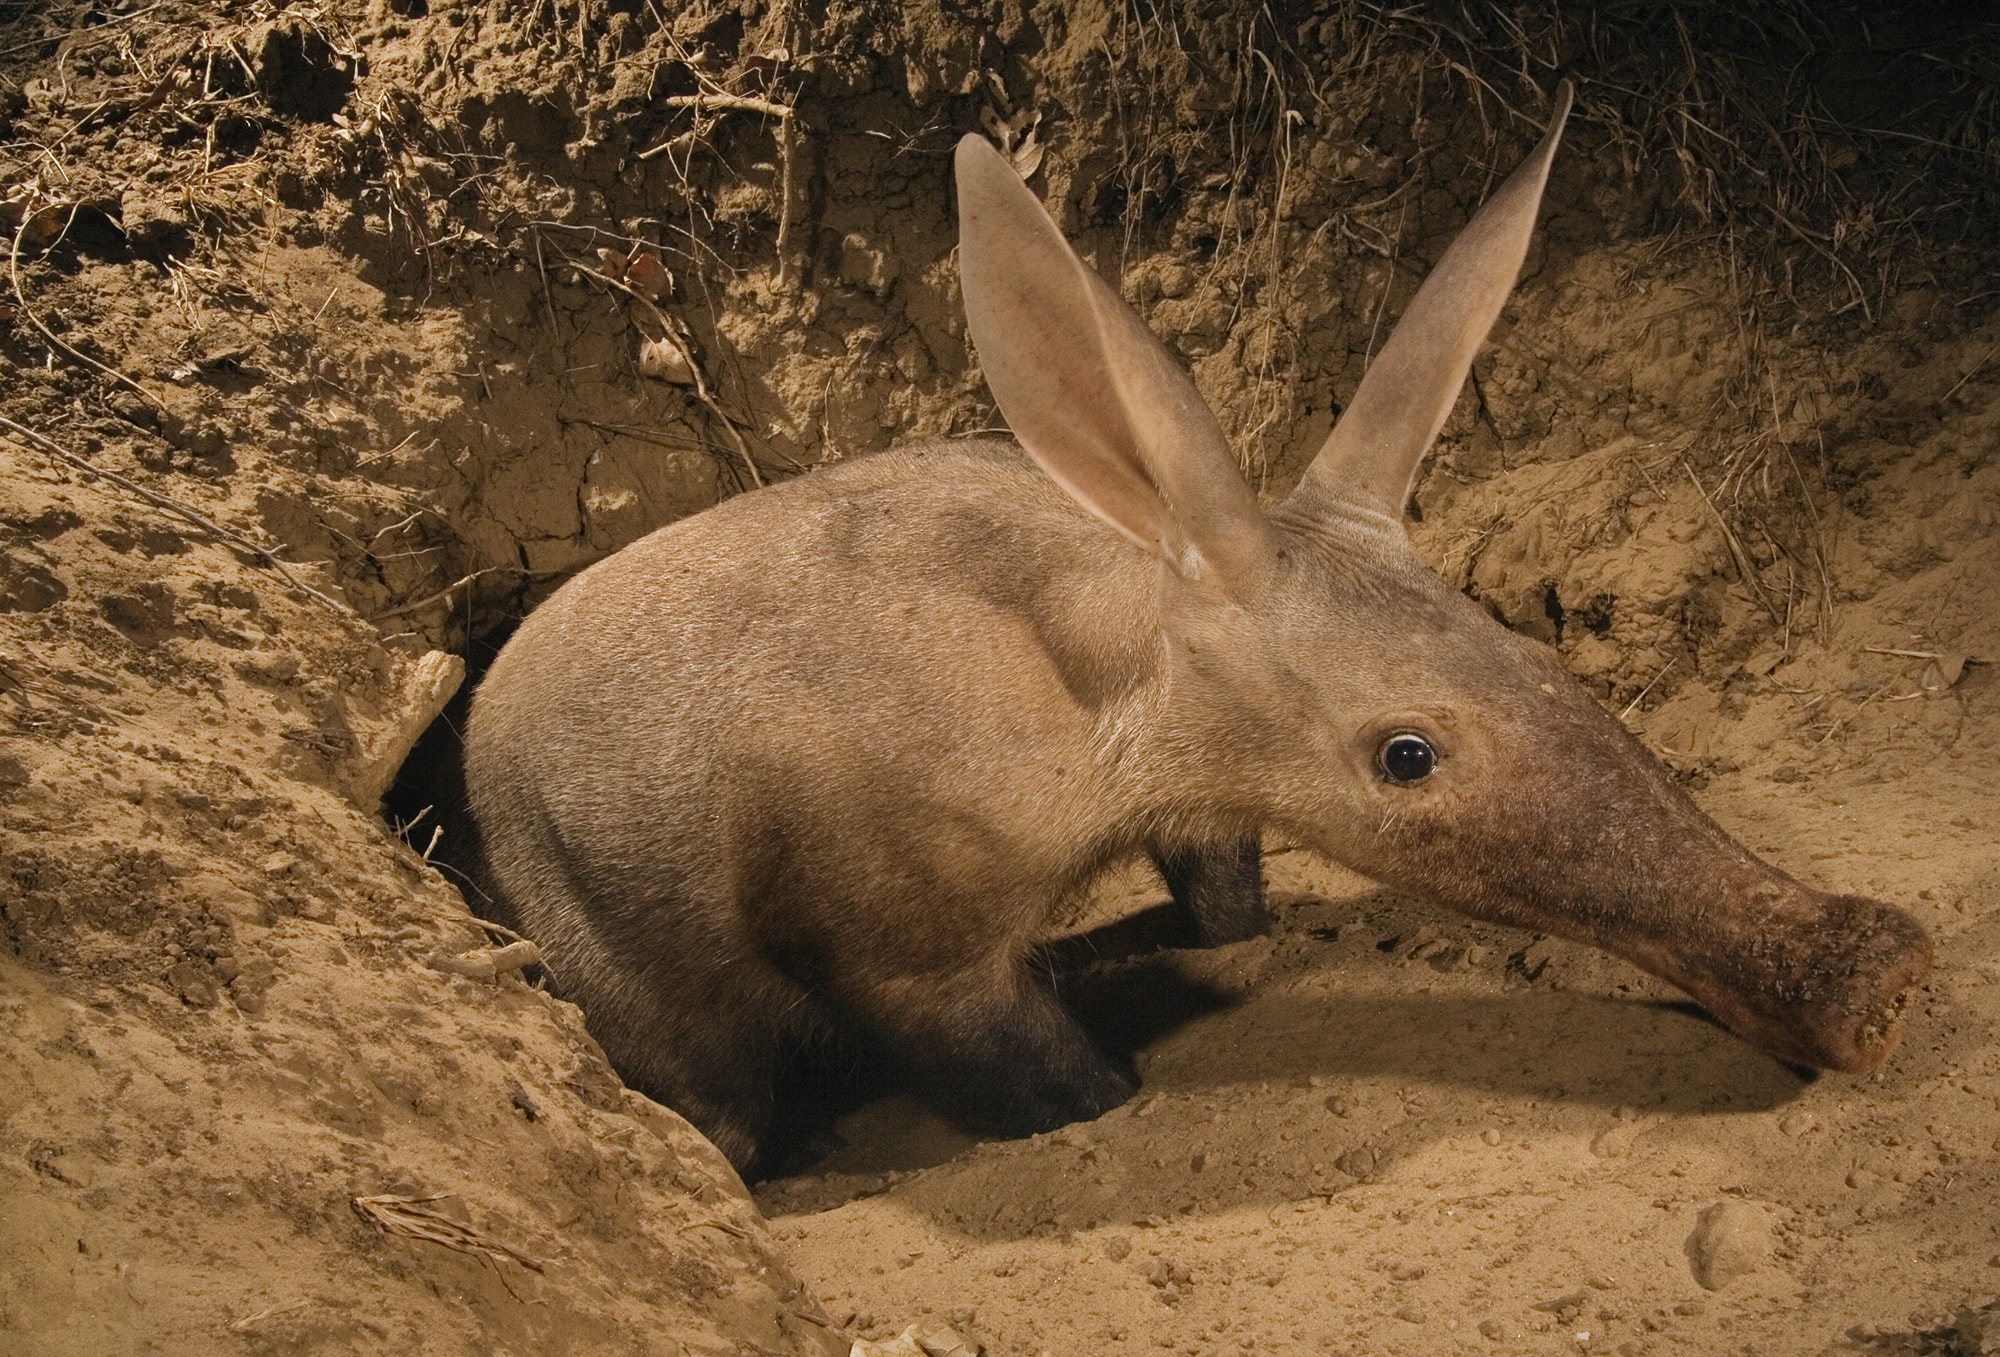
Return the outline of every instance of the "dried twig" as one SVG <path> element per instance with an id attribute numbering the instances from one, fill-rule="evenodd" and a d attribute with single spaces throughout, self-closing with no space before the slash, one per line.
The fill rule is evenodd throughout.
<path id="1" fill-rule="evenodd" d="M 37 214 L 34 210 L 24 208 L 21 221 L 12 238 L 9 262 L 10 282 L 21 314 L 25 315 L 50 346 L 77 361 L 132 389 L 162 413 L 170 413 L 163 401 L 133 378 L 90 357 L 58 338 L 28 303 L 21 282 L 19 268 L 22 239 Z M 77 205 L 72 205 L 70 214 L 73 218 Z M 65 224 L 63 235 L 69 229 Z"/>
<path id="2" fill-rule="evenodd" d="M 1691 466 L 1684 462 L 1684 469 L 1701 499 L 1720 528 L 1737 569 L 1759 603 L 1773 622 L 1782 622 L 1782 617 L 1765 593 L 1755 567 L 1734 531 L 1708 494 Z"/>
<path id="3" fill-rule="evenodd" d="M 354 1197 L 351 1204 L 363 1218 L 386 1233 L 425 1240 L 496 1263 L 508 1259 L 539 1274 L 545 1270 L 545 1263 L 506 1244 L 492 1240 L 477 1230 L 427 1207 L 426 1203 L 442 1200 L 444 1193 L 419 1198 L 390 1194 Z"/>
<path id="4" fill-rule="evenodd" d="M 1940 401 L 1947 400 L 1966 384 L 1974 376 L 2000 351 L 2000 343 L 1992 347 L 1963 375 L 1945 392 Z"/>
<path id="5" fill-rule="evenodd" d="M 299 1299 L 287 1304 L 271 1306 L 232 1322 L 228 1327 L 232 1332 L 245 1333 L 263 1321 L 295 1311 L 311 1304 L 311 1299 Z"/>
<path id="6" fill-rule="evenodd" d="M 1841 256 L 1828 241 L 1827 237 L 1802 225 L 1774 206 L 1766 204 L 1766 211 L 1810 249 L 1818 253 L 1845 277 L 1853 291 L 1854 303 L 1861 307 L 1865 319 L 1872 323 L 1875 311 L 1869 304 L 1866 291 L 1859 279 Z"/>
<path id="7" fill-rule="evenodd" d="M 566 262 L 578 271 L 624 293 L 648 309 L 668 341 L 683 351 L 698 401 L 718 420 L 727 439 L 747 470 L 754 488 L 762 488 L 766 483 L 752 456 L 747 443 L 734 421 L 722 408 L 708 384 L 705 376 L 672 320 L 648 297 L 622 280 L 570 258 Z"/>
<path id="8" fill-rule="evenodd" d="M 1780 439 L 1778 445 L 1786 457 L 1800 488 L 1801 500 L 1805 507 L 1811 532 L 1810 543 L 1820 585 L 1815 629 L 1819 644 L 1826 645 L 1831 633 L 1834 599 L 1830 565 L 1831 543 L 1822 522 L 1811 488 L 1789 444 Z M 1771 376 L 1773 427 L 1778 425 L 1776 382 Z M 1825 452 L 1824 435 L 1822 430 L 1818 434 L 1824 466 Z"/>
<path id="9" fill-rule="evenodd" d="M 1671 657 L 1662 668 L 1620 712 L 1620 720 L 1628 717 L 1653 688 L 1677 662 L 1679 657 Z"/>
<path id="10" fill-rule="evenodd" d="M 33 709 L 35 705 L 30 685 L 14 670 L 4 660 L 0 660 L 0 693 L 14 693 L 23 705 Z"/>
<path id="11" fill-rule="evenodd" d="M 429 968 L 475 980 L 494 981 L 499 977 L 540 963 L 542 958 L 537 943 L 522 938 L 497 949 L 477 950 L 461 954 L 435 953 L 426 962 Z"/>
<path id="12" fill-rule="evenodd" d="M 1887 691 L 1886 685 L 1870 692 L 1845 715 L 1836 720 L 1816 742 L 1816 745 L 1823 745 L 1829 741 L 1859 715 L 1872 702 Z"/>
<path id="13" fill-rule="evenodd" d="M 500 567 L 488 567 L 465 575 L 443 589 L 415 600 L 400 605 L 373 616 L 372 621 L 377 623 L 418 611 L 435 603 L 448 602 L 458 591 L 486 574 L 494 573 Z"/>
<path id="14" fill-rule="evenodd" d="M 474 918 L 473 923 L 492 938 L 511 943 L 521 943 L 531 941 L 523 935 L 503 925 L 484 918 Z"/>
<path id="15" fill-rule="evenodd" d="M 768 100 L 713 90 L 689 95 L 672 96 L 662 101 L 669 106 L 689 108 L 698 112 L 748 112 L 776 118 L 779 122 L 777 141 L 780 155 L 780 196 L 778 229 L 775 247 L 781 276 L 789 279 L 792 269 L 790 248 L 795 178 L 795 111 L 791 106 Z M 644 161 L 678 148 L 684 139 L 676 137 L 639 153 L 638 159 Z"/>
<path id="16" fill-rule="evenodd" d="M 39 433 L 4 416 L 0 416 L 0 425 L 28 440 L 48 454 L 84 473 L 101 477 L 154 506 L 172 514 L 211 534 L 223 542 L 253 556 L 259 563 L 275 572 L 290 585 L 339 613 L 348 612 L 344 605 L 300 580 L 277 556 L 274 549 L 261 546 L 222 527 L 206 517 L 119 474 L 97 466 L 69 451 Z"/>
<path id="17" fill-rule="evenodd" d="M 115 26 L 131 22 L 163 8 L 163 4 L 155 4 L 137 11 L 108 18 L 100 18 L 87 32 L 93 40 Z M 0 58 L 10 57 L 42 46 L 50 42 L 59 42 L 65 49 L 81 35 L 74 34 L 66 38 L 58 38 L 56 34 L 50 33 L 30 41 L 19 43 L 0 49 Z"/>
<path id="18" fill-rule="evenodd" d="M 667 97 L 662 102 L 669 106 L 693 108 L 699 110 L 723 110 L 759 113 L 788 120 L 795 114 L 791 107 L 763 99 L 722 93 L 704 93 L 700 94 Z M 641 153 L 640 159 L 649 158 L 655 151 Z"/>

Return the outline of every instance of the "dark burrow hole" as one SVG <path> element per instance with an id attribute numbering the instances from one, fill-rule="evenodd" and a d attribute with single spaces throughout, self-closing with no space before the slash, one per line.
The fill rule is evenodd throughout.
<path id="1" fill-rule="evenodd" d="M 1608 592 L 1600 592 L 1592 597 L 1576 614 L 1576 618 L 1591 632 L 1600 636 L 1608 635 L 1612 627 L 1616 597 Z"/>
<path id="2" fill-rule="evenodd" d="M 381 814 L 389 829 L 433 864 L 458 887 L 475 915 L 512 929 L 514 921 L 486 887 L 477 826 L 470 813 L 463 764 L 463 734 L 472 694 L 519 621 L 512 621 L 473 636 L 461 653 L 466 665 L 466 677 L 455 695 L 415 743 L 382 800 Z"/>
<path id="3" fill-rule="evenodd" d="M 273 112 L 311 123 L 328 123 L 344 108 L 354 88 L 357 74 L 355 58 L 336 51 L 318 31 L 304 26 L 293 28 L 275 27 L 267 33 L 258 60 L 258 85 Z"/>

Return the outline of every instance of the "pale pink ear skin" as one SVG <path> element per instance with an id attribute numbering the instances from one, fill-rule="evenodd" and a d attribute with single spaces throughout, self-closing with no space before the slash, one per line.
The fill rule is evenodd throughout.
<path id="1" fill-rule="evenodd" d="M 1186 576 L 1216 573 L 1238 587 L 1269 569 L 1274 550 L 1268 527 L 1215 419 L 1176 360 L 1114 291 L 1075 255 L 1040 204 L 1010 165 L 985 139 L 969 134 L 955 152 L 961 234 L 960 267 L 969 330 L 993 396 L 1023 449 L 1078 502 L 1132 542 L 1158 555 Z"/>
<path id="2" fill-rule="evenodd" d="M 1421 460 L 1451 411 L 1471 364 L 1513 287 L 1526 255 L 1550 169 L 1572 101 L 1572 88 L 1566 80 L 1557 89 L 1547 131 L 1540 143 L 1472 218 L 1427 277 L 1365 375 L 1355 395 L 1284 508 L 1287 518 L 1307 522 L 1342 502 L 1401 520 Z"/>
<path id="3" fill-rule="evenodd" d="M 1277 539 L 1240 473 L 1219 425 L 1176 360 L 1105 281 L 1079 259 L 1009 162 L 981 137 L 967 135 L 955 154 L 961 234 L 960 263 L 968 327 L 995 400 L 1023 448 L 1076 500 L 1130 541 L 1157 554 L 1187 577 L 1215 575 L 1234 596 L 1252 594 L 1277 562 Z M 1572 95 L 1563 83 L 1544 140 L 1469 223 L 1422 286 L 1302 482 L 1278 512 L 1286 527 L 1311 532 L 1360 513 L 1400 519 L 1418 463 L 1444 421 L 1478 349 L 1518 275 Z"/>

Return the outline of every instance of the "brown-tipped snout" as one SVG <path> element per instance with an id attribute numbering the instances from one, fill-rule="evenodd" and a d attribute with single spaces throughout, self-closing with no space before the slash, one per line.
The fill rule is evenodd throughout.
<path id="1" fill-rule="evenodd" d="M 1909 1000 L 1931 967 L 1931 944 L 1922 926 L 1903 909 L 1860 896 L 1829 896 L 1801 889 L 1800 898 L 1763 920 L 1764 927 L 1738 936 L 1722 955 L 1699 959 L 1683 956 L 1666 970 L 1732 1031 L 1776 1057 L 1799 1065 L 1857 1073 L 1874 1069 L 1895 1050 L 1901 1038 L 1901 1021 Z"/>

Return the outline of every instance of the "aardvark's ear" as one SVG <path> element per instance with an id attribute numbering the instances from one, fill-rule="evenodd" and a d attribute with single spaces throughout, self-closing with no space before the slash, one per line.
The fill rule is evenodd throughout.
<path id="1" fill-rule="evenodd" d="M 1104 281 L 1075 255 L 1046 212 L 1005 158 L 981 137 L 968 134 L 958 145 L 955 160 L 960 221 L 960 268 L 969 329 L 993 397 L 1022 446 L 1075 499 L 1130 540 L 1166 559 L 1186 576 L 1218 573 L 1233 592 L 1254 585 L 1274 557 L 1268 527 L 1214 417 L 1172 355 Z"/>
<path id="2" fill-rule="evenodd" d="M 1566 80 L 1557 90 L 1548 130 L 1540 144 L 1479 210 L 1432 270 L 1363 378 L 1355 396 L 1283 509 L 1284 516 L 1311 520 L 1344 503 L 1401 519 L 1420 462 L 1449 413 L 1476 353 L 1498 315 L 1523 263 L 1549 170 L 1571 102 L 1571 87 Z"/>

